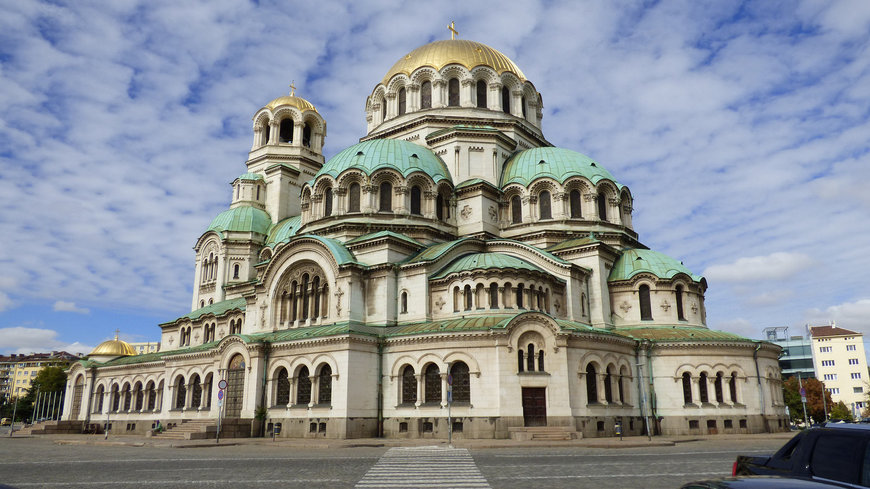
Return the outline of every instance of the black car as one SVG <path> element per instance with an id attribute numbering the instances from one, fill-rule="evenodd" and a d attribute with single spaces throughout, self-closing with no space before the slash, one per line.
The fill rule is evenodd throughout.
<path id="1" fill-rule="evenodd" d="M 870 425 L 858 424 L 829 424 L 824 427 L 806 430 L 798 434 L 771 456 L 738 456 L 732 470 L 733 476 L 752 475 L 768 475 L 817 481 L 847 487 L 870 487 Z"/>
<path id="2" fill-rule="evenodd" d="M 773 476 L 745 476 L 741 477 L 736 477 L 713 479 L 688 483 L 683 485 L 680 489 L 827 489 L 847 487 L 852 487 L 848 485 L 835 484 L 803 479 L 799 479 Z"/>

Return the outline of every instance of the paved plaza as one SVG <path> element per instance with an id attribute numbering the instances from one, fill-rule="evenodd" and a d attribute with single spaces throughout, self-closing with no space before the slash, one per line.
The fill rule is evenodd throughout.
<path id="1" fill-rule="evenodd" d="M 105 487 L 183 487 L 236 488 L 240 487 L 373 488 L 379 487 L 478 488 L 674 488 L 687 481 L 729 475 L 736 454 L 772 452 L 786 441 L 788 434 L 673 439 L 661 438 L 591 439 L 562 443 L 519 443 L 506 440 L 457 440 L 452 449 L 439 440 L 272 440 L 264 439 L 228 440 L 217 445 L 212 441 L 160 443 L 144 437 L 111 437 L 107 442 L 101 437 L 78 435 L 0 438 L 0 482 L 14 488 Z"/>

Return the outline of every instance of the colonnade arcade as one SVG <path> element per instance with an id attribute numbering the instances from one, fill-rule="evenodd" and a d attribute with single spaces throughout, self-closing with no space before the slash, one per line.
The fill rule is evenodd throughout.
<path id="1" fill-rule="evenodd" d="M 305 147 L 316 153 L 321 153 L 325 135 L 325 123 L 312 111 L 305 111 L 304 114 L 295 109 L 285 107 L 277 109 L 274 113 L 270 113 L 268 109 L 263 110 L 255 116 L 253 150 L 263 146 L 283 144 Z"/>
<path id="2" fill-rule="evenodd" d="M 110 388 L 104 383 L 100 383 L 94 392 L 91 405 L 93 414 L 108 413 L 150 413 L 162 411 L 164 385 L 164 381 L 146 380 L 148 381 L 134 381 L 112 382 Z"/>
<path id="3" fill-rule="evenodd" d="M 681 383 L 684 405 L 741 405 L 740 381 L 746 379 L 744 375 L 736 369 L 718 370 L 712 370 L 680 369 L 674 380 Z"/>
<path id="4" fill-rule="evenodd" d="M 326 275 L 320 267 L 312 262 L 305 262 L 297 265 L 282 277 L 281 285 L 277 288 L 274 301 L 275 319 L 277 326 L 284 329 L 306 325 L 316 325 L 328 318 L 330 289 Z"/>
<path id="5" fill-rule="evenodd" d="M 561 314 L 562 305 L 559 299 L 563 294 L 563 286 L 553 283 L 548 285 L 541 280 L 534 280 L 527 277 L 523 278 L 517 277 L 503 278 L 493 281 L 478 282 L 465 280 L 452 282 L 448 287 L 452 294 L 453 306 L 453 312 L 481 310 L 502 310 L 506 309 L 527 310 L 535 310 L 554 315 Z M 552 295 L 556 295 L 556 300 L 551 304 Z M 556 290 L 552 292 L 550 287 L 556 286 Z"/>
<path id="6" fill-rule="evenodd" d="M 509 185 L 504 190 L 504 196 L 500 204 L 502 225 L 505 226 L 543 221 L 575 219 L 582 220 L 598 220 L 631 228 L 632 199 L 626 190 L 620 194 L 608 183 L 599 183 L 598 187 L 593 187 L 585 180 L 578 178 L 566 181 L 563 186 L 551 180 L 540 181 L 527 191 L 522 185 Z"/>

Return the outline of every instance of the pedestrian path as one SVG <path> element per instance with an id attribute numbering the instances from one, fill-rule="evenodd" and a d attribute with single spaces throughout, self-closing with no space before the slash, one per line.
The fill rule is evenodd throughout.
<path id="1" fill-rule="evenodd" d="M 398 447 L 389 449 L 354 487 L 359 488 L 491 488 L 466 449 L 439 447 Z"/>

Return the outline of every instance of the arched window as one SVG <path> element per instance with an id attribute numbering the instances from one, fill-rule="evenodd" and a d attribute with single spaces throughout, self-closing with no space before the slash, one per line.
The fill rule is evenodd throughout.
<path id="1" fill-rule="evenodd" d="M 448 106 L 459 106 L 460 102 L 459 89 L 459 80 L 456 78 L 451 78 L 448 83 Z"/>
<path id="2" fill-rule="evenodd" d="M 715 379 L 714 384 L 715 395 L 717 403 L 724 403 L 723 382 L 723 376 L 724 376 L 723 372 L 718 372 Z"/>
<path id="3" fill-rule="evenodd" d="M 454 403 L 470 403 L 470 384 L 469 367 L 463 362 L 457 360 L 450 368 L 450 373 L 452 377 L 452 395 Z"/>
<path id="4" fill-rule="evenodd" d="M 478 80 L 476 84 L 476 88 L 477 108 L 487 108 L 487 83 L 483 80 Z"/>
<path id="5" fill-rule="evenodd" d="M 538 370 L 539 372 L 543 372 L 545 371 L 544 366 L 544 351 L 545 350 L 541 349 L 538 352 Z"/>
<path id="6" fill-rule="evenodd" d="M 460 308 L 461 301 L 460 296 L 460 290 L 458 286 L 454 287 L 453 294 L 453 298 L 454 312 L 459 312 Z"/>
<path id="7" fill-rule="evenodd" d="M 102 413 L 103 409 L 104 398 L 105 392 L 104 386 L 100 385 L 96 391 L 95 400 L 96 400 L 95 405 L 94 413 Z"/>
<path id="8" fill-rule="evenodd" d="M 186 385 L 184 381 L 184 376 L 179 376 L 176 382 L 176 396 L 175 409 L 182 409 L 185 407 L 186 395 Z"/>
<path id="9" fill-rule="evenodd" d="M 195 374 L 191 382 L 192 386 L 191 408 L 199 408 L 201 403 L 202 397 L 202 388 L 199 375 Z"/>
<path id="10" fill-rule="evenodd" d="M 505 113 L 511 114 L 510 101 L 510 91 L 508 87 L 503 86 L 501 92 L 502 111 Z"/>
<path id="11" fill-rule="evenodd" d="M 538 198 L 539 204 L 539 217 L 541 220 L 548 219 L 552 219 L 551 204 L 551 199 L 549 191 L 541 191 Z"/>
<path id="12" fill-rule="evenodd" d="M 706 372 L 700 374 L 699 383 L 699 397 L 701 403 L 709 403 L 708 392 L 708 377 Z"/>
<path id="13" fill-rule="evenodd" d="M 302 142 L 303 146 L 310 148 L 311 144 L 311 126 L 306 122 L 303 127 L 302 138 Z M 257 198 L 259 199 L 259 193 Z"/>
<path id="14" fill-rule="evenodd" d="M 398 115 L 404 115 L 406 112 L 406 90 L 403 86 L 398 93 Z"/>
<path id="15" fill-rule="evenodd" d="M 612 389 L 612 366 L 607 366 L 605 373 L 604 384 L 605 400 L 608 404 L 613 402 Z"/>
<path id="16" fill-rule="evenodd" d="M 516 288 L 516 306 L 521 309 L 525 308 L 523 300 L 524 298 L 524 284 L 518 284 Z"/>
<path id="17" fill-rule="evenodd" d="M 420 104 L 421 109 L 426 109 L 431 108 L 432 104 L 432 85 L 430 81 L 426 81 L 421 84 L 421 106 Z"/>
<path id="18" fill-rule="evenodd" d="M 651 309 L 650 294 L 650 289 L 648 285 L 644 284 L 639 287 L 638 291 L 640 312 L 642 320 L 653 320 Z"/>
<path id="19" fill-rule="evenodd" d="M 233 277 L 234 279 L 238 279 L 239 278 L 239 274 L 240 268 L 239 264 L 235 264 L 234 267 Z"/>
<path id="20" fill-rule="evenodd" d="M 410 196 L 411 206 L 410 213 L 414 215 L 422 215 L 421 208 L 421 197 L 422 193 L 420 187 L 415 185 L 411 187 Z"/>
<path id="21" fill-rule="evenodd" d="M 206 378 L 207 380 L 203 384 L 203 396 L 205 401 L 204 403 L 206 408 L 211 408 L 212 393 L 213 375 L 209 374 Z"/>
<path id="22" fill-rule="evenodd" d="M 465 310 L 467 311 L 472 309 L 472 290 L 470 285 L 465 285 L 464 290 L 464 296 Z"/>
<path id="23" fill-rule="evenodd" d="M 433 364 L 429 364 L 425 371 L 425 403 L 440 403 L 441 399 L 441 378 L 440 371 L 437 365 Z"/>
<path id="24" fill-rule="evenodd" d="M 302 316 L 301 318 L 303 321 L 308 319 L 309 311 L 309 276 L 306 272 L 302 277 L 302 289 L 301 293 L 302 297 Z"/>
<path id="25" fill-rule="evenodd" d="M 512 223 L 515 224 L 522 223 L 522 204 L 521 199 L 519 195 L 514 195 L 511 199 L 511 207 Z"/>
<path id="26" fill-rule="evenodd" d="M 729 382 L 729 387 L 731 398 L 732 403 L 736 404 L 738 403 L 737 390 L 737 372 L 732 372 Z"/>
<path id="27" fill-rule="evenodd" d="M 490 308 L 493 309 L 499 309 L 498 298 L 499 293 L 498 288 L 498 284 L 494 282 L 490 284 L 489 290 Z"/>
<path id="28" fill-rule="evenodd" d="M 523 118 L 527 118 L 526 101 L 526 97 L 522 95 L 521 102 L 521 106 L 522 116 Z"/>
<path id="29" fill-rule="evenodd" d="M 290 386 L 289 376 L 286 368 L 281 367 L 278 372 L 276 386 L 276 391 L 275 406 L 285 406 L 289 404 Z"/>
<path id="30" fill-rule="evenodd" d="M 382 121 L 385 121 L 387 117 L 387 106 L 386 99 L 381 99 L 380 104 L 381 102 L 381 109 Z"/>
<path id="31" fill-rule="evenodd" d="M 624 383 L 626 382 L 627 378 L 625 370 L 625 366 L 621 368 L 617 381 L 618 388 L 619 402 L 625 404 L 626 402 L 625 391 L 626 391 Z"/>
<path id="32" fill-rule="evenodd" d="M 318 404 L 330 404 L 331 402 L 332 374 L 331 367 L 327 364 L 325 364 L 321 367 L 318 379 Z"/>
<path id="33" fill-rule="evenodd" d="M 444 200 L 443 196 L 439 194 L 436 198 L 436 216 L 438 220 L 443 220 L 444 214 Z"/>
<path id="34" fill-rule="evenodd" d="M 582 218 L 581 193 L 576 189 L 569 192 L 570 214 L 571 218 Z"/>
<path id="35" fill-rule="evenodd" d="M 348 191 L 348 212 L 360 212 L 360 185 L 355 182 L 350 184 Z"/>
<path id="36" fill-rule="evenodd" d="M 285 119 L 280 122 L 279 137 L 279 142 L 284 143 L 292 143 L 293 133 L 294 127 L 294 123 L 292 119 Z"/>
<path id="37" fill-rule="evenodd" d="M 304 366 L 300 368 L 297 383 L 297 389 L 296 404 L 301 405 L 311 403 L 311 381 L 308 368 Z"/>
<path id="38" fill-rule="evenodd" d="M 525 371 L 525 353 L 523 349 L 519 348 L 518 348 L 517 352 L 518 368 L 518 372 L 521 373 Z"/>
<path id="39" fill-rule="evenodd" d="M 401 295 L 401 307 L 400 312 L 403 313 L 407 313 L 408 311 L 408 295 L 406 291 L 403 291 Z"/>
<path id="40" fill-rule="evenodd" d="M 260 188 L 259 184 L 256 188 L 256 200 L 259 201 L 260 199 Z"/>
<path id="41" fill-rule="evenodd" d="M 384 212 L 388 212 L 392 211 L 392 185 L 388 182 L 382 182 L 379 187 L 379 211 Z"/>
<path id="42" fill-rule="evenodd" d="M 143 408 L 144 398 L 144 394 L 141 382 L 136 382 L 133 392 L 134 394 L 134 406 L 135 411 L 141 411 Z"/>
<path id="43" fill-rule="evenodd" d="M 595 367 L 592 363 L 588 363 L 586 369 L 586 377 L 587 399 L 587 403 L 591 404 L 598 403 L 597 379 L 597 375 Z"/>
<path id="44" fill-rule="evenodd" d="M 322 296 L 321 298 L 320 276 L 315 276 L 312 281 L 312 294 L 314 295 L 312 319 L 316 319 L 320 317 L 321 302 Z"/>
<path id="45" fill-rule="evenodd" d="M 597 197 L 598 212 L 599 216 L 599 220 L 603 221 L 607 221 L 607 199 L 605 193 L 599 193 Z"/>
<path id="46" fill-rule="evenodd" d="M 264 134 L 263 145 L 269 144 L 271 132 L 271 127 L 269 124 L 265 124 L 263 134 Z"/>
<path id="47" fill-rule="evenodd" d="M 331 187 L 326 187 L 324 194 L 324 211 L 323 213 L 324 217 L 331 216 L 333 208 L 333 193 Z"/>
<path id="48" fill-rule="evenodd" d="M 402 371 L 402 386 L 401 397 L 402 395 L 401 404 L 414 404 L 417 400 L 417 382 L 413 367 L 407 364 Z"/>
<path id="49" fill-rule="evenodd" d="M 678 316 L 678 320 L 682 321 L 686 320 L 684 315 L 683 302 L 683 288 L 681 284 L 676 287 L 676 307 Z"/>
<path id="50" fill-rule="evenodd" d="M 690 404 L 693 402 L 693 398 L 691 380 L 691 376 L 688 372 L 682 373 L 682 383 L 684 400 L 684 404 Z"/>

